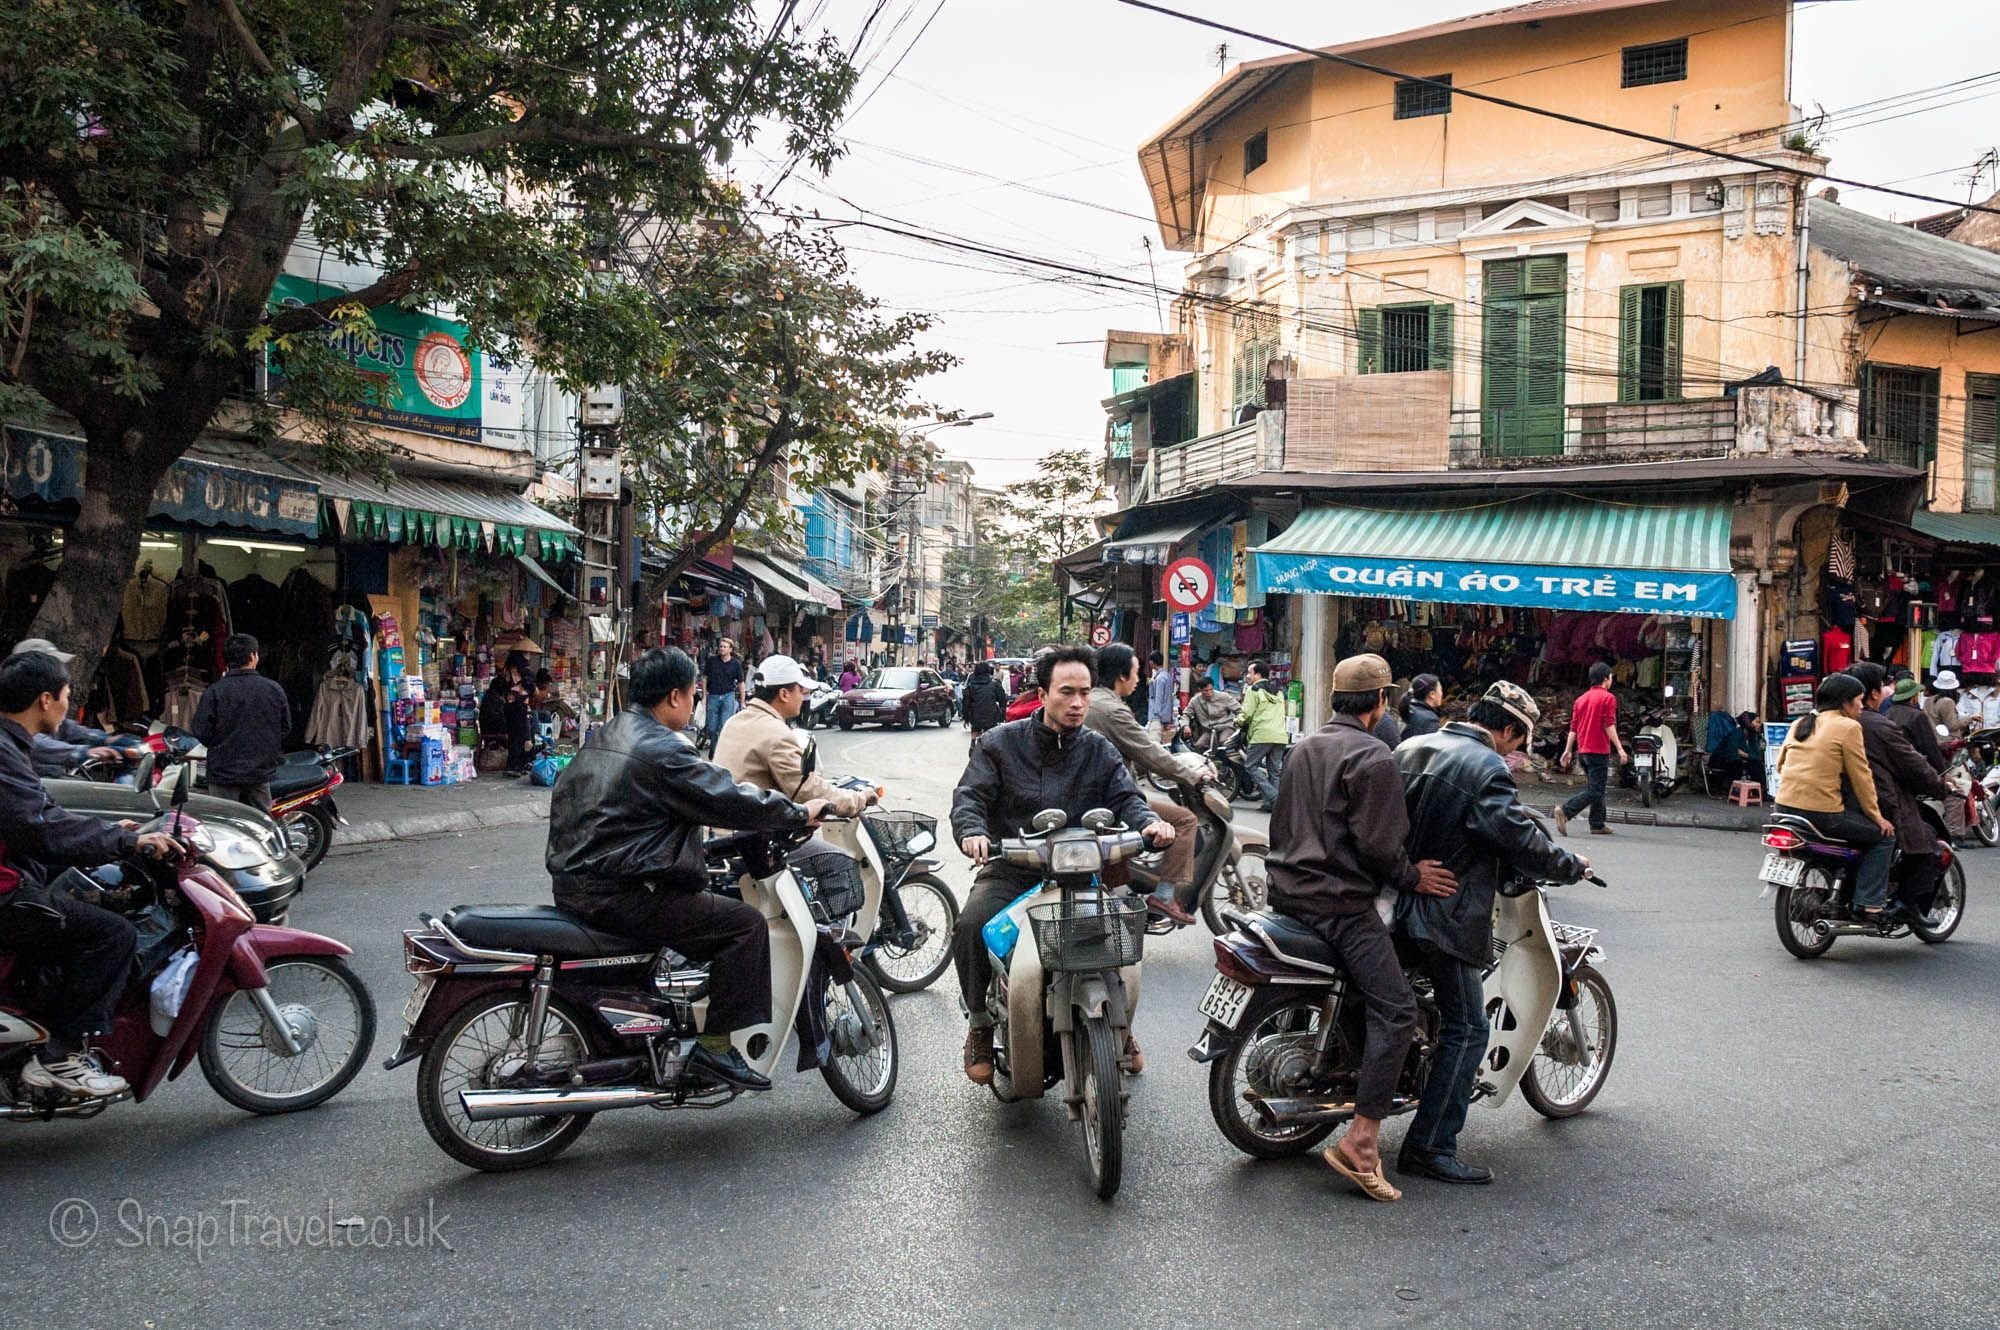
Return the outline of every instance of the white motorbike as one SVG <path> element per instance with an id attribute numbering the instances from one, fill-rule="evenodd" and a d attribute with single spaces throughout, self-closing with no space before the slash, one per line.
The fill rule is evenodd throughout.
<path id="1" fill-rule="evenodd" d="M 796 722 L 801 729 L 814 730 L 832 725 L 835 718 L 835 710 L 841 694 L 838 688 L 824 681 L 814 680 L 810 685 Z"/>
<path id="2" fill-rule="evenodd" d="M 1045 879 L 996 915 L 983 931 L 995 974 L 985 1002 L 995 1025 L 993 1092 L 1002 1102 L 1037 1098 L 1061 1084 L 1066 1115 L 1082 1125 L 1091 1182 L 1100 1200 L 1116 1195 L 1122 1176 L 1122 1134 L 1128 1099 L 1124 1083 L 1128 1037 L 1138 998 L 1146 909 L 1142 899 L 1106 887 L 1102 872 L 1144 850 L 1142 835 L 1119 826 L 1109 809 L 1088 810 L 1080 827 L 1070 828 L 1061 809 L 1037 813 L 1030 833 L 1000 841 L 997 854 L 1008 864 L 1041 872 Z"/>
<path id="3" fill-rule="evenodd" d="M 938 874 L 938 861 L 927 857 L 936 846 L 936 818 L 904 810 L 869 809 L 854 821 L 836 820 L 824 824 L 819 835 L 792 855 L 793 866 L 806 878 L 810 895 L 832 921 L 844 923 L 866 941 L 861 958 L 882 987 L 895 994 L 915 992 L 930 987 L 951 966 L 950 946 L 960 912 L 957 899 Z M 844 788 L 882 792 L 881 787 L 861 777 L 836 778 L 834 783 Z"/>

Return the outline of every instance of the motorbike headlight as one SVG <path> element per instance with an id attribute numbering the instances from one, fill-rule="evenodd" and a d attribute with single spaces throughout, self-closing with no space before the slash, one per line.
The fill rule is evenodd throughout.
<path id="1" fill-rule="evenodd" d="M 1101 871 L 1103 864 L 1102 850 L 1095 839 L 1079 840 L 1055 842 L 1050 848 L 1050 871 L 1056 875 L 1093 874 Z"/>

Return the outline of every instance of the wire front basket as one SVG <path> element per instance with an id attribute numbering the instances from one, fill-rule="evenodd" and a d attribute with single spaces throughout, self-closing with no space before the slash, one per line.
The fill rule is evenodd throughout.
<path id="1" fill-rule="evenodd" d="M 1141 958 L 1147 907 L 1141 897 L 1131 896 L 1089 896 L 1029 907 L 1027 912 L 1043 968 L 1050 971 L 1099 971 L 1137 964 Z"/>
<path id="2" fill-rule="evenodd" d="M 863 815 L 863 824 L 888 869 L 898 868 L 919 857 L 919 852 L 911 849 L 910 845 L 928 833 L 932 847 L 936 844 L 937 818 L 905 810 L 876 810 Z"/>

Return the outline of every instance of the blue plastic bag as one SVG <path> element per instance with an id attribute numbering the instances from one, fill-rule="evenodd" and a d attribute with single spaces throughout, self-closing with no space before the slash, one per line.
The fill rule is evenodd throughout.
<path id="1" fill-rule="evenodd" d="M 530 778 L 533 784 L 542 787 L 552 787 L 562 771 L 571 760 L 569 755 L 546 755 L 535 760 L 530 768 Z"/>
<path id="2" fill-rule="evenodd" d="M 1039 884 L 1025 892 L 989 921 L 982 930 L 982 936 L 991 956 L 998 962 L 1004 965 L 1010 957 L 1026 919 L 1026 904 L 1043 890 Z"/>

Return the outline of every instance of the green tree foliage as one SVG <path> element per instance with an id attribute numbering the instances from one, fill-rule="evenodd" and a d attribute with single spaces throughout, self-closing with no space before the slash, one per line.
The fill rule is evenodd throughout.
<path id="1" fill-rule="evenodd" d="M 756 125 L 776 122 L 785 150 L 823 169 L 837 152 L 834 132 L 856 74 L 833 39 L 764 25 L 751 0 L 572 0 L 564 5 L 463 0 L 37 0 L 10 8 L 0 44 L 0 409 L 50 405 L 81 423 L 89 486 L 57 581 L 34 628 L 93 658 L 108 639 L 155 485 L 218 414 L 251 435 L 298 428 L 336 461 L 363 462 L 368 444 L 350 410 L 374 390 L 337 360 L 326 337 L 391 302 L 446 305 L 471 326 L 475 343 L 551 370 L 569 387 L 625 380 L 674 356 L 648 290 L 592 270 L 639 221 L 670 224 L 717 207 L 710 176 Z M 363 263 L 380 277 L 350 295 L 272 315 L 271 286 L 310 217 L 310 236 L 331 263 Z M 255 354 L 270 346 L 285 358 L 289 415 L 232 404 Z"/>
<path id="2" fill-rule="evenodd" d="M 1031 478 L 1008 485 L 981 513 L 979 541 L 961 576 L 947 581 L 964 588 L 968 618 L 984 617 L 990 634 L 1004 642 L 1005 654 L 1019 654 L 1062 639 L 1062 583 L 1054 562 L 1100 539 L 1097 518 L 1111 501 L 1099 469 L 1089 454 L 1079 449 L 1063 449 L 1044 455 Z"/>

